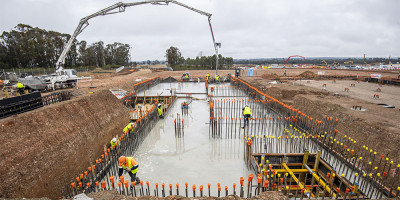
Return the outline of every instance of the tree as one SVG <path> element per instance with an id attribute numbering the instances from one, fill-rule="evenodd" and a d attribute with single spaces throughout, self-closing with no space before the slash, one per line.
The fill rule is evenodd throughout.
<path id="1" fill-rule="evenodd" d="M 3 32 L 0 36 L 0 64 L 1 68 L 13 68 L 46 67 L 54 69 L 57 61 L 67 43 L 71 37 L 69 34 L 61 33 L 54 31 L 48 31 L 36 27 L 34 28 L 25 24 L 18 24 L 14 29 L 9 32 Z M 131 47 L 127 44 L 117 43 L 105 45 L 102 41 L 97 42 L 90 45 L 83 41 L 79 41 L 75 39 L 65 59 L 65 67 L 69 67 L 95 65 L 101 67 L 107 64 L 118 65 L 128 65 L 130 56 L 129 52 Z"/>
<path id="2" fill-rule="evenodd" d="M 181 63 L 184 59 L 182 58 L 180 50 L 176 47 L 172 47 L 172 45 L 170 48 L 166 50 L 166 55 L 165 57 L 167 58 L 168 66 L 173 67 Z"/>

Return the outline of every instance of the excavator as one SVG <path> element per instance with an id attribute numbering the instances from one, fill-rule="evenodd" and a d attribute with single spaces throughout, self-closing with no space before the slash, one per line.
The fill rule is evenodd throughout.
<path id="1" fill-rule="evenodd" d="M 343 63 L 346 65 L 350 64 L 353 65 L 354 64 L 353 61 L 347 61 Z"/>
<path id="2" fill-rule="evenodd" d="M 324 60 L 320 62 L 322 63 L 318 65 L 316 65 L 310 68 L 321 69 L 325 69 L 327 66 L 328 65 L 326 61 Z M 326 65 L 321 65 L 324 64 Z"/>

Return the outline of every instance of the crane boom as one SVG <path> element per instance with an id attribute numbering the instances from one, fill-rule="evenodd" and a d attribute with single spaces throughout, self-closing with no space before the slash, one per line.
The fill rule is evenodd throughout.
<path id="1" fill-rule="evenodd" d="M 103 16 L 111 14 L 119 13 L 124 12 L 126 7 L 136 6 L 144 4 L 163 5 L 167 5 L 171 3 L 178 5 L 208 17 L 208 20 L 212 37 L 217 59 L 216 65 L 218 66 L 218 47 L 220 44 L 215 42 L 215 40 L 211 24 L 211 18 L 212 14 L 199 10 L 179 2 L 174 0 L 149 0 L 147 1 L 138 2 L 130 3 L 124 3 L 120 2 L 87 16 L 81 19 L 77 27 L 74 32 L 71 36 L 56 63 L 56 73 L 59 74 L 63 70 L 63 66 L 65 62 L 65 59 L 71 47 L 73 42 L 80 33 L 89 25 L 88 21 L 92 18 L 99 16 Z"/>

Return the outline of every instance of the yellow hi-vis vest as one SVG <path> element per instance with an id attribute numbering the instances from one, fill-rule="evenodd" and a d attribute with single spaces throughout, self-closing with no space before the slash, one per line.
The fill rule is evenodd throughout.
<path id="1" fill-rule="evenodd" d="M 110 141 L 111 147 L 115 145 L 116 143 L 113 142 L 113 140 Z M 119 145 L 120 146 L 121 145 L 119 140 L 117 140 L 117 142 Z"/>
<path id="2" fill-rule="evenodd" d="M 251 115 L 251 109 L 249 107 L 245 107 L 243 112 L 243 116 L 244 115 L 248 114 Z"/>
<path id="3" fill-rule="evenodd" d="M 121 166 L 125 169 L 126 169 L 126 167 L 130 168 L 131 169 L 135 166 L 137 165 L 137 161 L 133 158 L 135 157 L 126 157 L 127 163 L 126 161 L 127 166 L 124 165 Z M 131 171 L 133 174 L 136 174 L 138 169 L 137 167 L 136 169 Z"/>
<path id="4" fill-rule="evenodd" d="M 160 107 L 159 106 L 158 111 L 159 116 L 162 116 L 162 108 Z"/>
<path id="5" fill-rule="evenodd" d="M 218 74 L 216 77 L 217 82 L 219 80 L 220 76 Z"/>
<path id="6" fill-rule="evenodd" d="M 133 124 L 132 122 L 130 123 L 123 129 L 123 133 L 127 132 L 129 129 Z"/>
<path id="7" fill-rule="evenodd" d="M 20 89 L 24 88 L 24 85 L 22 83 L 18 82 L 17 84 L 17 88 Z"/>

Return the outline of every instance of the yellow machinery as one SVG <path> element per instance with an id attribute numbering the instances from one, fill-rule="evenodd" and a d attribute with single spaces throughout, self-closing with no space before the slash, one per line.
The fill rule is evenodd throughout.
<path id="1" fill-rule="evenodd" d="M 353 65 L 354 64 L 353 61 L 348 61 L 343 63 L 346 65 L 349 64 Z"/>

